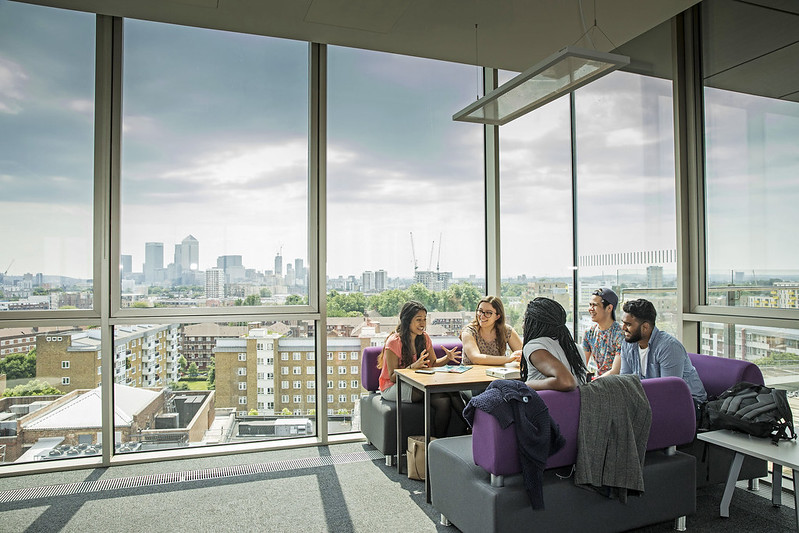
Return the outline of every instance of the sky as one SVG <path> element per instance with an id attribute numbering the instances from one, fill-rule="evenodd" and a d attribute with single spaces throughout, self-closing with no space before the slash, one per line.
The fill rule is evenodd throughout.
<path id="1" fill-rule="evenodd" d="M 175 245 L 190 234 L 200 241 L 200 269 L 213 268 L 219 255 L 242 255 L 245 267 L 271 271 L 279 251 L 285 264 L 301 257 L 308 266 L 307 43 L 127 20 L 125 24 L 120 218 L 122 254 L 133 255 L 133 271 L 141 271 L 145 242 L 163 242 L 165 263 L 171 262 Z M 453 272 L 456 277 L 484 274 L 482 126 L 451 121 L 451 115 L 474 100 L 477 92 L 475 67 L 329 46 L 327 175 L 328 275 L 335 278 L 383 268 L 392 277 L 412 277 L 414 266 Z M 0 226 L 0 272 L 91 277 L 94 112 L 94 16 L 0 1 Z M 579 90 L 576 98 L 578 197 L 578 241 L 581 254 L 675 248 L 674 165 L 671 84 L 667 81 L 617 72 Z M 708 89 L 708 245 L 711 270 L 792 269 L 796 263 L 796 239 L 789 233 L 799 190 L 795 184 L 799 114 L 796 104 Z M 500 128 L 502 275 L 571 275 L 571 168 L 567 97 L 560 99 Z"/>

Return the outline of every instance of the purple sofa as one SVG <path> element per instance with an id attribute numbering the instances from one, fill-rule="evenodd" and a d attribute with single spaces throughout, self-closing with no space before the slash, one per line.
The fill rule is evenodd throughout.
<path id="1" fill-rule="evenodd" d="M 580 390 L 569 392 L 544 391 L 540 393 L 566 441 L 565 447 L 549 458 L 543 479 L 545 510 L 532 510 L 522 479 L 513 424 L 503 431 L 492 416 L 477 410 L 472 435 L 432 441 L 428 449 L 432 502 L 442 516 L 442 523 L 450 522 L 464 532 L 529 530 L 532 525 L 539 531 L 576 531 L 589 528 L 593 531 L 620 531 L 684 517 L 695 512 L 695 458 L 675 450 L 676 446 L 692 442 L 695 436 L 694 407 L 690 392 L 684 381 L 678 378 L 658 378 L 643 381 L 643 385 L 651 406 L 653 416 L 644 470 L 645 491 L 643 495 L 629 498 L 626 504 L 574 485 L 571 473 L 576 457 L 576 442 L 580 411 Z"/>
<path id="2" fill-rule="evenodd" d="M 396 403 L 383 399 L 379 391 L 379 380 L 380 370 L 377 366 L 377 360 L 383 345 L 367 347 L 363 350 L 361 362 L 361 385 L 368 391 L 368 395 L 361 398 L 359 402 L 361 431 L 369 442 L 385 456 L 387 465 L 391 465 L 392 459 L 396 454 Z M 422 403 L 405 404 L 402 418 L 403 426 L 402 430 L 403 436 L 402 442 L 407 442 L 407 435 L 424 435 L 424 411 Z M 462 348 L 460 343 L 446 343 L 442 345 L 433 344 L 437 357 L 441 357 L 445 354 L 441 346 L 446 346 L 449 350 L 453 347 Z M 451 427 L 453 432 L 462 432 L 452 426 L 459 424 L 459 421 L 453 420 Z"/>

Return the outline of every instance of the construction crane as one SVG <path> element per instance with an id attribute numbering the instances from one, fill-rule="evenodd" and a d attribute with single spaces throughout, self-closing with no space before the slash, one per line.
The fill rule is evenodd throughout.
<path id="1" fill-rule="evenodd" d="M 410 238 L 411 242 L 412 252 L 414 267 L 414 271 L 415 273 L 418 269 L 418 265 L 415 253 L 415 249 L 414 245 L 413 236 L 412 232 L 410 232 Z"/>
<path id="2" fill-rule="evenodd" d="M 432 258 L 434 253 L 435 245 L 435 241 L 432 241 L 431 245 L 431 249 L 428 263 L 428 267 L 427 270 L 430 271 L 432 267 Z"/>
<path id="3" fill-rule="evenodd" d="M 4 277 L 5 276 L 15 261 L 15 259 L 12 259 L 8 266 L 3 273 Z"/>

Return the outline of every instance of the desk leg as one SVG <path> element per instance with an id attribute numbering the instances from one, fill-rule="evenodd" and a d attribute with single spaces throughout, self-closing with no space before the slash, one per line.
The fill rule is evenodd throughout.
<path id="1" fill-rule="evenodd" d="M 727 481 L 720 506 L 720 517 L 729 517 L 729 507 L 742 464 L 744 457 L 744 455 L 740 453 L 736 453 L 730 468 Z"/>
<path id="2" fill-rule="evenodd" d="M 431 504 L 430 483 L 428 464 L 428 457 L 427 449 L 430 439 L 431 397 L 429 389 L 425 386 L 424 393 L 424 411 L 425 421 L 424 425 L 425 431 L 425 437 L 424 441 L 425 447 L 425 486 L 426 502 Z"/>
<path id="3" fill-rule="evenodd" d="M 782 474 L 782 467 L 777 464 L 772 462 L 772 505 L 776 507 L 781 506 Z"/>
<path id="4" fill-rule="evenodd" d="M 402 405 L 402 380 L 397 373 L 397 379 L 396 377 L 397 394 L 396 417 L 397 427 L 396 431 L 397 439 L 396 447 L 397 469 L 398 474 L 402 474 L 402 466 L 401 462 L 402 452 L 402 423 L 401 419 Z"/>

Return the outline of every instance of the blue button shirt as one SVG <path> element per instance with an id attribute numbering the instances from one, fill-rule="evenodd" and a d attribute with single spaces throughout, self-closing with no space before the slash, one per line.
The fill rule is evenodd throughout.
<path id="1" fill-rule="evenodd" d="M 683 346 L 678 339 L 667 333 L 662 331 L 655 327 L 649 341 L 649 351 L 647 357 L 647 367 L 645 372 L 641 372 L 639 348 L 638 343 L 623 342 L 621 349 L 621 374 L 638 374 L 642 379 L 658 377 L 674 376 L 682 378 L 688 385 L 695 400 L 702 402 L 707 401 L 707 394 L 696 370 L 693 366 Z"/>

